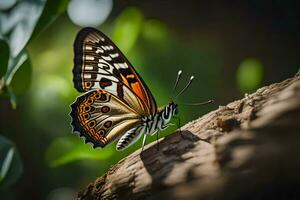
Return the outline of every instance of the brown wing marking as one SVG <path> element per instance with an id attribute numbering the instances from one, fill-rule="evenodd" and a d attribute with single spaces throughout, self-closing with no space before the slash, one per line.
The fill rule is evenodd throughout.
<path id="1" fill-rule="evenodd" d="M 103 90 L 97 89 L 98 90 L 93 90 L 86 93 L 77 98 L 77 99 L 71 106 L 71 110 L 72 124 L 74 132 L 78 132 L 81 137 L 84 137 L 86 142 L 92 143 L 94 148 L 99 147 L 103 147 L 113 141 L 128 130 L 136 126 L 140 123 L 140 115 L 135 111 L 121 101 L 115 96 Z"/>
<path id="2" fill-rule="evenodd" d="M 106 36 L 101 32 L 93 28 L 83 28 L 78 34 L 74 43 L 74 56 L 73 81 L 76 89 L 81 92 L 88 91 L 97 88 L 105 90 L 121 98 L 123 93 L 124 87 L 128 87 L 135 95 L 139 97 L 141 106 L 145 109 L 143 114 L 154 114 L 157 109 L 156 103 L 150 91 L 127 59 L 114 43 Z"/>

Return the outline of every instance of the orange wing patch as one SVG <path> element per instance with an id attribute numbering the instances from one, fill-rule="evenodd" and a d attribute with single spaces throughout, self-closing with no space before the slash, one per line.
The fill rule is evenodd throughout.
<path id="1" fill-rule="evenodd" d="M 156 103 L 149 89 L 127 59 L 114 43 L 103 33 L 93 28 L 83 28 L 78 34 L 74 43 L 74 57 L 73 80 L 75 88 L 81 92 L 89 91 L 95 89 L 101 89 L 109 92 L 117 96 L 121 99 L 124 99 L 123 96 L 125 85 L 138 98 L 142 107 L 142 112 L 139 114 L 146 115 L 154 115 L 157 111 Z M 133 103 L 126 102 L 129 107 Z M 133 107 L 134 111 L 138 109 Z"/>
<path id="2" fill-rule="evenodd" d="M 148 104 L 150 103 L 148 98 L 142 87 L 139 82 L 135 82 L 137 83 L 132 83 L 130 86 L 134 92 L 136 94 L 141 98 L 146 105 L 150 105 Z"/>
<path id="3" fill-rule="evenodd" d="M 154 101 L 152 96 L 149 90 L 147 90 L 146 89 L 143 85 L 141 81 L 135 72 L 134 72 L 132 67 L 130 68 L 125 68 L 119 69 L 119 72 L 122 79 L 123 84 L 124 84 L 130 88 L 134 93 L 136 95 L 140 98 L 144 106 L 142 107 L 146 108 L 148 113 L 151 114 L 152 114 L 156 112 L 156 105 Z M 152 103 L 153 100 L 153 105 Z"/>
<path id="4" fill-rule="evenodd" d="M 99 90 L 94 93 L 86 97 L 79 105 L 77 109 L 79 122 L 82 126 L 84 130 L 84 132 L 86 132 L 90 138 L 94 138 L 97 141 L 104 145 L 108 143 L 108 142 L 105 136 L 112 123 L 111 121 L 106 121 L 104 124 L 110 123 L 110 126 L 105 126 L 97 131 L 96 126 L 97 122 L 95 120 L 91 120 L 91 113 L 97 110 L 103 113 L 107 113 L 109 111 L 109 107 L 108 106 L 104 106 L 99 109 L 93 106 L 93 105 L 96 99 L 100 102 L 109 102 L 109 100 L 110 96 L 107 95 Z"/>

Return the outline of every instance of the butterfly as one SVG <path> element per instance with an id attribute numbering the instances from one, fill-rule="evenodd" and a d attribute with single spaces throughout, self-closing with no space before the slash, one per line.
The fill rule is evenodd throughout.
<path id="1" fill-rule="evenodd" d="M 168 127 L 171 118 L 178 113 L 178 105 L 172 101 L 163 108 L 159 109 L 151 92 L 143 80 L 120 50 L 106 35 L 94 28 L 88 27 L 79 31 L 74 42 L 74 58 L 73 79 L 74 87 L 83 94 L 77 98 L 71 106 L 71 111 L 70 115 L 72 119 L 73 132 L 78 133 L 80 137 L 84 138 L 86 143 L 91 143 L 94 148 L 100 147 L 102 148 L 114 141 L 118 140 L 116 147 L 118 151 L 123 150 L 131 145 L 143 135 L 143 149 L 147 135 L 152 135 L 156 133 L 158 138 L 160 132 Z M 176 81 L 175 89 L 181 74 L 181 71 L 179 71 Z M 182 93 L 190 84 L 193 78 L 192 76 L 189 83 L 181 92 Z"/>

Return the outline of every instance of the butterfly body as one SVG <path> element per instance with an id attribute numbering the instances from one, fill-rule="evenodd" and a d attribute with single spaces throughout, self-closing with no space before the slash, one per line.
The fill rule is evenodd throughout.
<path id="1" fill-rule="evenodd" d="M 146 116 L 145 115 L 142 119 L 142 126 L 145 127 L 145 134 L 150 135 L 154 134 L 157 131 L 161 131 L 167 128 L 168 126 L 168 124 L 173 116 L 177 114 L 177 104 L 176 104 L 173 102 L 172 102 L 166 106 L 161 110 L 154 115 Z"/>
<path id="2" fill-rule="evenodd" d="M 93 28 L 83 28 L 77 35 L 74 44 L 74 60 L 73 77 L 74 87 L 80 92 L 84 92 L 71 106 L 71 112 L 73 132 L 79 133 L 79 136 L 85 138 L 85 142 L 90 143 L 95 147 L 104 147 L 113 141 L 118 139 L 117 150 L 122 150 L 134 143 L 139 138 L 144 135 L 143 146 L 147 135 L 159 134 L 159 132 L 167 128 L 171 119 L 177 112 L 177 104 L 171 102 L 162 109 L 158 109 L 154 98 L 146 85 L 126 58 L 113 42 L 101 32 Z"/>
<path id="3" fill-rule="evenodd" d="M 159 134 L 161 131 L 166 129 L 169 125 L 169 123 L 172 117 L 177 114 L 178 110 L 177 111 L 177 106 L 178 105 L 173 102 L 171 102 L 161 110 L 160 110 L 154 115 L 147 116 L 143 116 L 141 119 L 141 123 L 138 127 L 133 130 L 128 131 L 125 135 L 121 137 L 117 144 L 117 150 L 122 150 L 135 141 L 141 136 L 144 135 L 148 135 Z"/>

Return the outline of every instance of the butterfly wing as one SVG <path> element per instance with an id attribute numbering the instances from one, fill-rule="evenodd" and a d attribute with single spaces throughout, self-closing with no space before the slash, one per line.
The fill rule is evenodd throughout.
<path id="1" fill-rule="evenodd" d="M 101 32 L 93 28 L 83 28 L 78 34 L 74 43 L 74 52 L 75 56 L 74 59 L 73 80 L 75 88 L 80 92 L 85 92 L 97 88 L 107 91 L 115 95 L 127 103 L 130 103 L 123 97 L 127 95 L 125 90 L 128 89 L 132 91 L 140 100 L 140 107 L 144 110 L 143 115 L 155 114 L 157 109 L 156 103 L 150 91 L 124 55 L 110 39 Z"/>
<path id="2" fill-rule="evenodd" d="M 77 98 L 75 102 L 71 106 L 71 112 L 73 131 L 78 132 L 80 136 L 85 138 L 86 143 L 92 143 L 94 148 L 99 147 L 103 147 L 110 143 L 130 129 L 140 124 L 140 115 L 126 104 L 120 100 L 114 95 L 106 91 L 100 89 L 96 89 L 87 92 Z"/>

